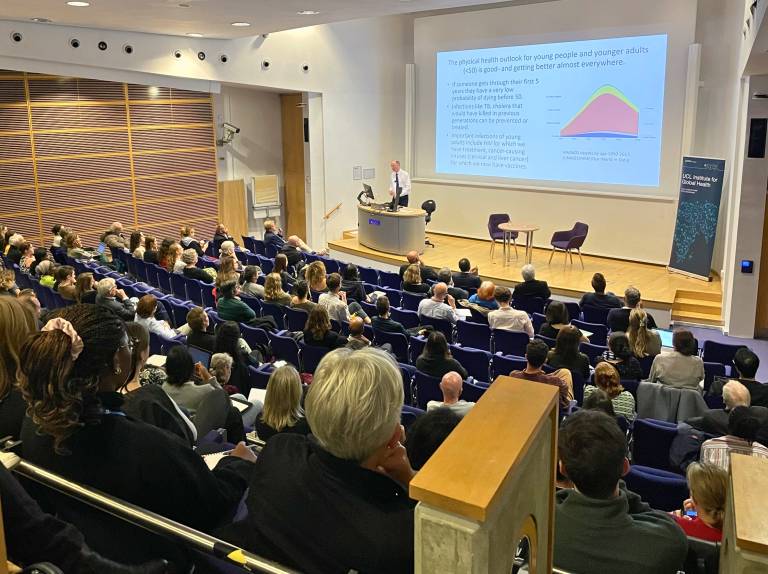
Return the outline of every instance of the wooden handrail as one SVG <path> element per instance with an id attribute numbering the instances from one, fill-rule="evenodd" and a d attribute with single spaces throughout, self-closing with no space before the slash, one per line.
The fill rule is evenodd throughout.
<path id="1" fill-rule="evenodd" d="M 328 220 L 332 214 L 339 210 L 343 203 L 341 202 L 334 207 L 334 208 L 329 211 L 323 216 L 323 220 Z"/>

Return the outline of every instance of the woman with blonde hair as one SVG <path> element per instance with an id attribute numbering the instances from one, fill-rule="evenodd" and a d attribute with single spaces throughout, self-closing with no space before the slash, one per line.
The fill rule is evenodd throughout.
<path id="1" fill-rule="evenodd" d="M 661 339 L 659 333 L 648 327 L 648 314 L 641 308 L 636 308 L 631 310 L 629 317 L 629 327 L 627 333 L 630 345 L 634 355 L 639 359 L 649 356 L 653 357 L 660 354 L 661 350 Z"/>
<path id="2" fill-rule="evenodd" d="M 180 226 L 180 243 L 183 248 L 186 249 L 190 248 L 195 250 L 199 257 L 203 257 L 207 248 L 208 243 L 204 241 L 202 243 L 194 238 L 195 232 L 194 226 L 186 225 Z"/>
<path id="3" fill-rule="evenodd" d="M 270 303 L 288 306 L 291 302 L 291 295 L 282 290 L 282 279 L 280 275 L 276 273 L 269 273 L 266 278 L 264 289 L 265 289 L 263 301 Z"/>
<path id="4" fill-rule="evenodd" d="M 225 256 L 225 257 L 220 258 L 220 265 L 217 274 L 215 284 L 217 288 L 220 288 L 222 284 L 233 281 L 239 282 L 240 276 L 236 269 L 236 261 L 234 257 Z"/>
<path id="5" fill-rule="evenodd" d="M 689 537 L 715 542 L 721 542 L 728 486 L 728 472 L 714 464 L 693 462 L 687 469 L 687 477 L 691 498 L 685 501 L 683 512 L 679 511 L 674 512 L 676 522 Z"/>
<path id="6" fill-rule="evenodd" d="M 407 267 L 403 275 L 402 289 L 407 292 L 419 294 L 428 294 L 430 289 L 429 285 L 422 282 L 420 266 L 416 264 L 412 264 Z"/>
<path id="7" fill-rule="evenodd" d="M 67 256 L 76 259 L 87 259 L 96 258 L 98 254 L 84 249 L 81 239 L 76 233 L 71 233 L 66 236 L 65 242 L 67 250 Z"/>
<path id="8" fill-rule="evenodd" d="M 176 241 L 169 249 L 168 264 L 167 270 L 172 273 L 179 274 L 183 274 L 186 264 L 182 258 L 184 248 Z"/>
<path id="9" fill-rule="evenodd" d="M 303 413 L 301 401 L 303 391 L 300 376 L 296 369 L 290 365 L 285 365 L 274 370 L 270 376 L 267 386 L 262 412 L 255 423 L 255 429 L 259 438 L 266 441 L 273 436 L 280 433 L 290 433 L 306 435 L 311 432 Z"/>
<path id="10" fill-rule="evenodd" d="M 324 263 L 321 261 L 314 261 L 306 267 L 305 277 L 311 290 L 315 292 L 328 292 L 326 281 L 327 277 L 327 272 Z"/>
<path id="11" fill-rule="evenodd" d="M 84 303 L 95 304 L 96 294 L 95 281 L 93 273 L 89 272 L 85 272 L 78 275 L 75 286 L 75 300 L 79 303 Z"/>
<path id="12" fill-rule="evenodd" d="M 37 323 L 31 310 L 20 303 L 17 299 L 8 297 L 0 297 L 0 361 L 0 436 L 11 436 L 15 439 L 19 439 L 23 420 L 25 416 L 26 404 L 17 386 L 21 366 L 20 359 L 20 353 L 21 347 L 26 338 L 37 330 Z"/>
<path id="13" fill-rule="evenodd" d="M 0 270 L 0 296 L 6 296 L 15 298 L 17 295 L 19 290 L 16 284 L 14 271 L 9 269 Z"/>
<path id="14" fill-rule="evenodd" d="M 598 390 L 604 391 L 610 397 L 616 415 L 625 417 L 629 421 L 634 420 L 636 414 L 634 397 L 630 392 L 625 390 L 621 384 L 619 373 L 617 369 L 609 362 L 602 362 L 597 365 L 594 375 L 594 381 L 595 385 L 586 385 L 584 389 L 584 399 L 586 400 L 590 395 Z"/>

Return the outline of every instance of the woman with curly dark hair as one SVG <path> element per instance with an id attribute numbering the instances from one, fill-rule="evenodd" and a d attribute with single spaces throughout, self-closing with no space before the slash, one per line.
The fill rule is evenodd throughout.
<path id="1" fill-rule="evenodd" d="M 122 409 L 123 398 L 117 391 L 131 375 L 133 342 L 128 338 L 124 322 L 106 308 L 92 305 L 76 305 L 57 310 L 41 332 L 28 338 L 21 349 L 22 374 L 20 384 L 31 418 L 25 421 L 22 431 L 24 458 L 59 474 L 198 529 L 211 530 L 231 516 L 247 485 L 254 457 L 244 445 L 239 445 L 231 457 L 226 457 L 210 472 L 200 456 L 166 432 L 126 416 Z"/>

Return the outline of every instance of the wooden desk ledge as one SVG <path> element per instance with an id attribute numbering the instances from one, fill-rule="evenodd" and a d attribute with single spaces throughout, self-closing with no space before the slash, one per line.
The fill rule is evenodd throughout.
<path id="1" fill-rule="evenodd" d="M 505 483 L 529 450 L 532 440 L 544 425 L 551 424 L 551 413 L 558 411 L 558 389 L 553 386 L 502 376 L 497 379 L 416 476 L 410 484 L 410 497 L 435 507 L 480 522 L 485 521 Z"/>
<path id="2" fill-rule="evenodd" d="M 768 500 L 765 495 L 768 490 L 768 460 L 737 454 L 733 454 L 731 458 L 731 474 L 736 534 L 736 543 L 740 549 L 761 554 L 768 555 Z"/>

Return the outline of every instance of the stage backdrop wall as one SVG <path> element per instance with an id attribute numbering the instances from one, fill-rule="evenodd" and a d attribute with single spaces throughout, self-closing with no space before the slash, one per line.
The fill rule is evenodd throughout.
<path id="1" fill-rule="evenodd" d="M 596 254 L 666 264 L 668 260 L 675 218 L 676 184 L 680 158 L 688 47 L 694 40 L 696 20 L 696 0 L 673 2 L 650 0 L 640 3 L 629 0 L 562 0 L 554 2 L 420 18 L 414 23 L 414 52 L 416 65 L 415 164 L 411 168 L 415 203 L 434 198 L 439 207 L 430 226 L 431 230 L 471 237 L 487 238 L 487 218 L 490 213 L 508 212 L 514 220 L 539 224 L 542 228 L 535 240 L 536 245 L 547 246 L 554 230 L 569 229 L 577 219 L 590 224 L 590 234 L 583 251 Z M 659 33 L 669 34 L 661 188 L 657 198 L 605 195 L 581 191 L 553 192 L 545 189 L 531 190 L 491 183 L 479 185 L 470 180 L 448 183 L 434 173 L 434 155 L 435 55 L 436 51 Z"/>
<path id="2" fill-rule="evenodd" d="M 193 223 L 202 237 L 211 235 L 218 216 L 211 98 L 209 93 L 167 88 L 6 71 L 0 71 L 0 219 L 35 243 L 48 243 L 51 225 L 58 223 L 71 227 L 80 234 L 87 245 L 96 245 L 99 235 L 115 220 L 155 235 L 177 237 L 180 223 Z"/>

